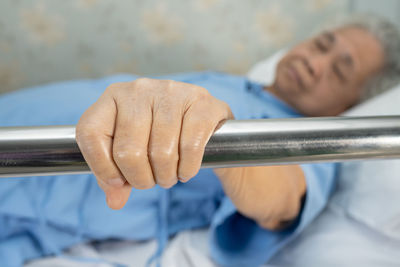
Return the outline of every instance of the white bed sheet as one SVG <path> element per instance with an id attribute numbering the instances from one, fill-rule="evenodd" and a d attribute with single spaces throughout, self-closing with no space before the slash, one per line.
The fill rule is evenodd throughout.
<path id="1" fill-rule="evenodd" d="M 72 247 L 61 256 L 44 258 L 32 261 L 26 264 L 25 267 L 113 267 L 117 266 L 142 267 L 146 266 L 146 262 L 156 250 L 158 243 L 154 240 L 143 242 L 115 241 L 107 241 L 96 245 L 90 244 L 82 244 Z M 178 234 L 170 240 L 161 259 L 161 265 L 165 267 L 219 267 L 208 257 L 208 229 L 185 231 Z M 264 267 L 269 267 L 272 265 L 264 265 Z M 157 266 L 153 264 L 150 266 Z"/>
<path id="2" fill-rule="evenodd" d="M 141 242 L 127 241 L 106 241 L 96 244 L 80 244 L 73 247 L 68 250 L 61 256 L 55 257 L 51 257 L 35 260 L 25 265 L 25 267 L 81 267 L 108 267 L 121 265 L 124 266 L 133 266 L 137 267 L 146 266 L 147 261 L 157 249 L 157 242 L 153 240 Z M 171 239 L 161 259 L 162 266 L 175 267 L 181 266 L 196 267 L 213 267 L 217 266 L 207 257 L 207 241 L 208 229 L 181 232 Z M 155 266 L 154 262 L 151 266 Z"/>

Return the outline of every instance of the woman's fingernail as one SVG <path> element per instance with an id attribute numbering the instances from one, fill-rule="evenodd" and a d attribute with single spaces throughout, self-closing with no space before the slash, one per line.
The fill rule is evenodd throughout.
<path id="1" fill-rule="evenodd" d="M 110 197 L 106 195 L 106 202 L 109 207 L 110 207 L 111 202 Z"/>
<path id="2" fill-rule="evenodd" d="M 124 185 L 126 180 L 124 178 L 118 177 L 119 178 L 115 178 L 107 180 L 107 184 L 114 187 L 120 187 Z"/>
<path id="3" fill-rule="evenodd" d="M 188 179 L 180 177 L 178 177 L 178 180 L 183 183 L 185 183 L 189 180 Z"/>
<path id="4" fill-rule="evenodd" d="M 114 209 L 115 209 L 115 204 L 116 200 L 115 197 L 107 196 L 106 197 L 106 202 L 109 208 Z"/>

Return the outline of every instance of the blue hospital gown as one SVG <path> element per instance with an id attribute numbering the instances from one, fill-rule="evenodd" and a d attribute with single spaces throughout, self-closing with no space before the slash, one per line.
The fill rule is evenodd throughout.
<path id="1" fill-rule="evenodd" d="M 64 249 L 83 242 L 110 239 L 137 240 L 158 239 L 160 245 L 159 254 L 166 242 L 168 237 L 179 231 L 201 227 L 211 226 L 209 243 L 211 257 L 218 263 L 224 266 L 257 266 L 268 261 L 274 254 L 304 229 L 324 207 L 334 186 L 336 164 L 325 164 L 302 165 L 307 181 L 307 193 L 304 205 L 296 224 L 287 230 L 274 232 L 262 229 L 253 221 L 239 214 L 230 200 L 224 195 L 221 185 L 211 169 L 202 169 L 196 177 L 186 184 L 179 184 L 168 190 L 157 187 L 147 190 L 134 190 L 126 206 L 121 210 L 115 211 L 107 207 L 104 195 L 97 185 L 95 178 L 91 174 L 25 178 L 8 178 L 0 179 L 0 266 L 19 266 L 28 260 L 49 255 L 58 255 Z M 110 83 L 135 80 L 138 76 L 128 75 L 115 75 L 101 79 L 61 82 L 25 89 L 0 96 L 0 126 L 67 125 L 76 124 L 82 114 L 102 93 Z M 176 80 L 196 84 L 209 90 L 212 95 L 228 103 L 237 119 L 299 117 L 298 113 L 270 94 L 262 90 L 262 86 L 248 81 L 246 78 L 213 72 L 201 72 L 162 76 L 156 78 Z"/>

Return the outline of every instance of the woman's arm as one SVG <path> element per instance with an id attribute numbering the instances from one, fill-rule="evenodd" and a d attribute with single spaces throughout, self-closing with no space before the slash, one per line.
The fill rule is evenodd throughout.
<path id="1" fill-rule="evenodd" d="M 272 230 L 279 230 L 290 225 L 292 221 L 296 218 L 300 210 L 302 201 L 306 192 L 306 184 L 304 175 L 300 166 L 296 165 L 291 165 L 287 166 L 274 166 L 227 168 L 216 169 L 214 170 L 220 179 L 225 192 L 230 198 L 238 210 L 241 214 L 256 221 L 261 227 Z"/>
<path id="2" fill-rule="evenodd" d="M 118 83 L 111 85 L 96 102 L 83 114 L 76 128 L 77 142 L 90 168 L 96 176 L 98 184 L 105 192 L 108 205 L 114 209 L 122 208 L 127 201 L 132 188 L 143 189 L 151 188 L 157 184 L 165 188 L 169 188 L 179 181 L 184 182 L 189 181 L 199 171 L 206 144 L 213 133 L 225 120 L 234 118 L 228 105 L 210 95 L 206 89 L 195 85 L 167 80 L 139 79 L 132 82 Z M 242 214 L 257 221 L 261 226 L 272 229 L 280 228 L 282 222 L 295 218 L 299 212 L 301 199 L 305 192 L 304 176 L 299 166 L 282 166 L 280 167 L 264 167 L 221 169 L 215 171 L 221 180 L 226 193 L 232 200 Z"/>

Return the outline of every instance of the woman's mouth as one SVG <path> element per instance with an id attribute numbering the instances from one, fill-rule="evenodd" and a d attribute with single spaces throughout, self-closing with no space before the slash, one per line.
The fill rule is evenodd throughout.
<path id="1" fill-rule="evenodd" d="M 289 74 L 293 80 L 297 83 L 298 87 L 302 90 L 304 90 L 304 84 L 302 79 L 299 73 L 296 68 L 292 65 L 291 64 L 288 66 L 288 70 Z"/>

